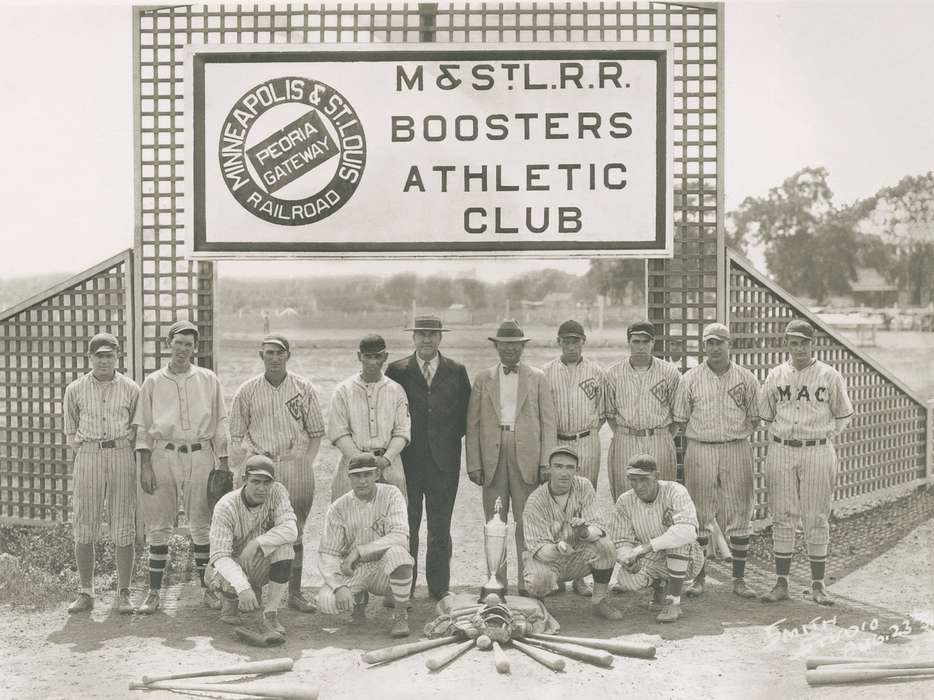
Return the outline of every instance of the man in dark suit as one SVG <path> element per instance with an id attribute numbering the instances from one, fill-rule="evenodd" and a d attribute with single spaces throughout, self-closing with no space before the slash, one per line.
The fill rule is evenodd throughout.
<path id="1" fill-rule="evenodd" d="M 411 419 L 411 440 L 401 453 L 406 480 L 410 537 L 410 553 L 417 562 L 419 530 L 422 518 L 423 497 L 427 514 L 427 549 L 425 569 L 429 594 L 437 600 L 448 592 L 452 549 L 450 527 L 460 471 L 461 453 L 461 440 L 465 432 L 467 407 L 471 389 L 465 366 L 442 355 L 439 351 L 443 332 L 448 331 L 438 316 L 416 316 L 412 328 L 415 351 L 412 355 L 389 364 L 385 375 L 400 384 L 407 394 Z"/>

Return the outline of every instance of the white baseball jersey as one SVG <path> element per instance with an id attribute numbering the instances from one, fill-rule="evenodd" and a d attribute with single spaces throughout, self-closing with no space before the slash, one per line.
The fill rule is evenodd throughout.
<path id="1" fill-rule="evenodd" d="M 522 512 L 526 550 L 533 555 L 545 544 L 556 544 L 560 541 L 567 541 L 572 535 L 572 529 L 569 523 L 570 519 L 578 517 L 593 525 L 603 528 L 603 519 L 596 505 L 596 494 L 590 481 L 584 477 L 574 476 L 569 493 L 558 497 L 551 494 L 549 483 L 541 484 L 529 497 Z"/>
<path id="2" fill-rule="evenodd" d="M 659 480 L 659 492 L 653 502 L 647 503 L 641 500 L 632 489 L 623 493 L 616 502 L 613 521 L 609 533 L 618 551 L 626 552 L 638 545 L 645 545 L 651 542 L 653 550 L 658 551 L 675 549 L 695 542 L 698 523 L 694 504 L 686 488 L 676 482 Z"/>
<path id="3" fill-rule="evenodd" d="M 310 441 L 324 436 L 324 425 L 316 388 L 308 379 L 289 372 L 278 386 L 274 386 L 261 374 L 243 383 L 234 396 L 230 414 L 229 429 L 232 443 L 250 453 L 267 454 L 275 460 L 294 454 L 303 455 Z"/>
<path id="4" fill-rule="evenodd" d="M 133 380 L 118 372 L 114 374 L 113 380 L 103 382 L 96 379 L 91 371 L 71 382 L 66 388 L 63 401 L 65 433 L 71 443 L 75 441 L 88 441 L 92 442 L 132 437 L 133 429 L 132 423 L 141 390 Z"/>
<path id="5" fill-rule="evenodd" d="M 771 423 L 770 431 L 774 436 L 784 439 L 825 439 L 837 429 L 837 421 L 846 420 L 853 415 L 854 409 L 847 392 L 845 381 L 836 369 L 818 360 L 814 360 L 809 366 L 799 372 L 789 360 L 771 369 L 759 393 L 758 403 L 760 418 Z"/>
<path id="6" fill-rule="evenodd" d="M 384 376 L 377 382 L 367 383 L 357 374 L 340 383 L 335 390 L 330 403 L 327 432 L 328 439 L 333 443 L 346 435 L 350 435 L 358 449 L 366 452 L 385 448 L 393 437 L 402 437 L 409 443 L 411 426 L 407 398 L 404 390 L 399 384 Z"/>
<path id="7" fill-rule="evenodd" d="M 133 422 L 138 428 L 136 439 L 136 449 L 152 450 L 157 440 L 181 443 L 212 442 L 215 455 L 219 457 L 227 457 L 227 414 L 220 383 L 213 371 L 192 365 L 184 374 L 175 374 L 166 367 L 151 374 L 144 380 Z"/>
<path id="8" fill-rule="evenodd" d="M 607 390 L 604 413 L 607 419 L 619 425 L 635 429 L 661 428 L 667 426 L 673 421 L 672 412 L 672 402 L 681 378 L 680 372 L 675 365 L 654 357 L 647 370 L 639 371 L 632 367 L 628 358 L 610 365 L 606 371 Z"/>
<path id="9" fill-rule="evenodd" d="M 558 358 L 547 363 L 542 367 L 547 385 L 551 391 L 555 406 L 557 433 L 567 435 L 576 434 L 589 430 L 599 430 L 603 420 L 605 386 L 606 380 L 604 370 L 594 362 L 586 358 L 574 365 L 566 365 Z"/>
<path id="10" fill-rule="evenodd" d="M 744 439 L 750 435 L 758 421 L 758 381 L 751 371 L 732 362 L 723 374 L 718 376 L 706 362 L 687 371 L 681 379 L 674 397 L 673 414 L 675 422 L 686 423 L 685 434 L 688 438 L 708 442 L 721 442 Z"/>

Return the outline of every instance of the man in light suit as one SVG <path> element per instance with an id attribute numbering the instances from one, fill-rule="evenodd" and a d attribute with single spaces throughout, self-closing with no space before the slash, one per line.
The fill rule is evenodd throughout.
<path id="1" fill-rule="evenodd" d="M 486 521 L 493 517 L 496 498 L 502 498 L 501 518 L 506 519 L 511 501 L 516 528 L 515 532 L 517 552 L 525 551 L 523 524 L 523 512 L 526 500 L 539 484 L 547 481 L 548 455 L 557 442 L 555 410 L 552 396 L 542 371 L 520 362 L 527 338 L 515 320 L 506 320 L 500 325 L 495 337 L 489 337 L 495 346 L 501 361 L 493 367 L 480 371 L 475 378 L 469 402 L 466 432 L 467 472 L 472 482 L 483 487 L 483 503 Z M 507 584 L 505 563 L 496 576 L 503 585 Z M 518 562 L 518 581 L 524 581 L 521 555 Z M 520 596 L 527 593 L 520 588 Z"/>
<path id="2" fill-rule="evenodd" d="M 460 476 L 461 440 L 465 432 L 467 408 L 471 387 L 465 366 L 439 353 L 443 332 L 448 331 L 438 316 L 416 316 L 412 328 L 415 351 L 412 355 L 390 363 L 385 375 L 402 386 L 408 398 L 411 421 L 411 441 L 401 452 L 408 497 L 409 546 L 412 557 L 417 561 L 423 498 L 427 515 L 427 547 L 425 571 L 429 593 L 435 599 L 441 599 L 449 590 L 452 543 L 450 532 L 451 519 Z M 413 588 L 416 574 L 413 570 Z"/>

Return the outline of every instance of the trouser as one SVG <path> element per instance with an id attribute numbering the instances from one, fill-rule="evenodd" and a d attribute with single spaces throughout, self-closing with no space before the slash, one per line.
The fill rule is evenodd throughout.
<path id="1" fill-rule="evenodd" d="M 184 453 L 157 447 L 151 453 L 151 462 L 156 481 L 156 488 L 152 494 L 141 493 L 141 504 L 149 545 L 165 545 L 175 528 L 180 502 L 186 514 L 192 540 L 195 545 L 205 545 L 209 543 L 209 535 L 212 512 L 208 506 L 206 491 L 208 476 L 215 463 L 214 452 L 209 442 L 201 442 L 202 450 Z"/>
<path id="2" fill-rule="evenodd" d="M 453 545 L 450 533 L 452 515 L 459 482 L 459 463 L 454 469 L 438 467 L 429 456 L 417 462 L 413 459 L 406 461 L 405 478 L 408 495 L 409 550 L 416 563 L 413 572 L 413 587 L 417 573 L 417 560 L 419 544 L 419 531 L 422 519 L 423 505 L 427 515 L 427 532 L 425 574 L 430 595 L 438 599 L 449 590 L 450 566 Z"/>
<path id="3" fill-rule="evenodd" d="M 649 436 L 636 436 L 626 434 L 621 430 L 614 434 L 610 444 L 608 460 L 608 473 L 612 498 L 615 502 L 621 494 L 629 489 L 626 471 L 629 460 L 636 455 L 645 453 L 651 455 L 656 459 L 658 479 L 662 480 L 675 481 L 677 476 L 677 460 L 673 437 L 667 429 L 662 428 Z"/>
<path id="4" fill-rule="evenodd" d="M 569 553 L 556 562 L 545 562 L 535 559 L 529 551 L 523 552 L 524 564 L 524 585 L 531 597 L 542 598 L 558 588 L 558 583 L 582 578 L 595 570 L 612 570 L 615 563 L 616 552 L 612 542 L 606 537 L 602 537 L 595 542 L 582 544 L 577 550 Z"/>
<path id="5" fill-rule="evenodd" d="M 404 547 L 398 546 L 392 546 L 387 549 L 379 560 L 358 563 L 351 577 L 347 582 L 351 595 L 366 591 L 375 595 L 383 596 L 391 593 L 390 578 L 391 573 L 401 566 L 414 565 L 414 559 Z M 334 592 L 330 586 L 324 583 L 319 590 L 317 596 L 318 610 L 325 614 L 339 614 Z"/>
<path id="6" fill-rule="evenodd" d="M 754 503 L 752 446 L 747 439 L 718 444 L 705 443 L 689 439 L 684 458 L 684 468 L 685 484 L 695 504 L 699 524 L 698 537 L 703 538 L 709 535 L 708 525 L 716 519 L 727 536 L 749 536 Z"/>
<path id="7" fill-rule="evenodd" d="M 288 544 L 279 546 L 271 552 L 269 556 L 260 558 L 258 562 L 249 562 L 241 561 L 239 557 L 232 557 L 240 565 L 243 572 L 254 591 L 259 590 L 269 581 L 271 565 L 281 561 L 291 561 L 293 554 L 292 545 Z M 214 568 L 212 564 L 208 564 L 205 573 L 205 583 L 212 590 L 223 594 L 229 597 L 236 597 L 237 593 L 231 584 Z"/>
<path id="8" fill-rule="evenodd" d="M 136 530 L 137 476 L 135 453 L 130 445 L 114 448 L 100 448 L 97 443 L 82 443 L 76 451 L 73 469 L 72 498 L 73 516 L 73 534 L 75 542 L 81 544 L 90 544 L 98 542 L 103 515 L 106 511 L 112 538 L 116 547 L 127 546 L 134 544 Z"/>
<path id="9" fill-rule="evenodd" d="M 653 551 L 640 558 L 641 568 L 637 573 L 631 573 L 621 566 L 617 574 L 617 583 L 624 591 L 635 591 L 650 586 L 653 580 L 667 580 L 670 574 L 669 569 L 668 557 L 673 556 L 688 560 L 688 566 L 684 577 L 686 581 L 694 578 L 704 565 L 705 559 L 703 550 L 695 541 L 693 543 L 669 550 Z"/>

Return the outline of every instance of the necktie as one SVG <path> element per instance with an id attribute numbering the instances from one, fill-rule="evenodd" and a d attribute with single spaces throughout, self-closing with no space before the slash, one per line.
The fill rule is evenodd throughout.
<path id="1" fill-rule="evenodd" d="M 426 361 L 423 364 L 422 372 L 425 379 L 426 383 L 430 385 L 431 381 L 431 367 L 430 362 Z"/>
<path id="2" fill-rule="evenodd" d="M 518 367 L 517 365 L 511 366 L 507 366 L 503 365 L 503 371 L 505 375 L 509 375 L 511 373 L 517 373 L 518 371 Z"/>

